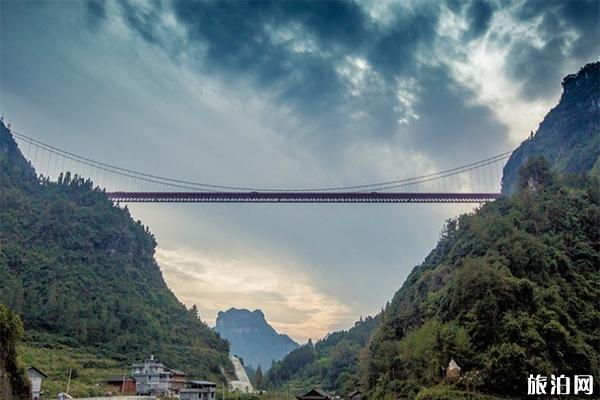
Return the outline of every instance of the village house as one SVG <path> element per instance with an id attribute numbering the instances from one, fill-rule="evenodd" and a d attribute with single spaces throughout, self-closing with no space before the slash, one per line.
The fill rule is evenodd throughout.
<path id="1" fill-rule="evenodd" d="M 299 400 L 332 400 L 333 398 L 332 396 L 325 392 L 317 388 L 312 388 L 305 393 L 296 397 Z"/>
<path id="2" fill-rule="evenodd" d="M 163 364 L 157 360 L 151 354 L 150 358 L 142 363 L 134 363 L 132 367 L 132 377 L 135 382 L 135 393 L 139 395 L 162 395 L 177 394 L 181 389 L 185 387 L 187 376 L 186 372 L 168 368 Z"/>
<path id="3" fill-rule="evenodd" d="M 214 400 L 216 396 L 216 384 L 212 382 L 206 381 L 200 381 L 192 380 L 187 383 L 186 387 L 181 389 L 179 392 L 179 396 L 180 400 Z"/>
<path id="4" fill-rule="evenodd" d="M 136 381 L 132 377 L 128 376 L 112 376 L 107 379 L 106 382 L 107 385 L 112 387 L 115 393 L 126 394 L 136 394 Z"/>
<path id="5" fill-rule="evenodd" d="M 181 389 L 185 388 L 187 380 L 187 374 L 182 371 L 174 369 L 168 369 L 171 373 L 170 380 L 170 390 L 175 393 L 179 393 Z"/>
<path id="6" fill-rule="evenodd" d="M 32 400 L 39 400 L 40 398 L 42 382 L 43 378 L 46 378 L 47 376 L 44 372 L 33 366 L 27 366 L 26 369 L 31 384 Z"/>

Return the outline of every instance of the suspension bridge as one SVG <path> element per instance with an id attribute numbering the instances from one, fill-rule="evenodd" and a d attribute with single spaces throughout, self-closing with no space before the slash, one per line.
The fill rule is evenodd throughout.
<path id="1" fill-rule="evenodd" d="M 55 181 L 65 172 L 92 180 L 96 186 L 104 188 L 109 198 L 115 202 L 178 203 L 481 203 L 494 200 L 500 196 L 500 184 L 502 169 L 511 152 L 507 152 L 475 162 L 446 170 L 407 178 L 350 186 L 293 189 L 283 188 L 261 188 L 237 186 L 230 186 L 196 182 L 159 176 L 132 170 L 94 160 L 42 142 L 11 129 L 12 135 L 24 155 L 41 176 Z"/>

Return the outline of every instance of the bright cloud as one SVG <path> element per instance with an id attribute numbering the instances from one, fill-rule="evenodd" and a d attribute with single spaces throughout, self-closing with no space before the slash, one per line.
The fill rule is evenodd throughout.
<path id="1" fill-rule="evenodd" d="M 217 312 L 233 307 L 263 310 L 272 326 L 280 332 L 285 332 L 301 343 L 310 338 L 317 339 L 334 330 L 339 329 L 340 321 L 344 325 L 349 324 L 355 317 L 350 308 L 316 288 L 301 267 L 294 268 L 294 273 L 290 275 L 290 270 L 271 260 L 240 259 L 219 254 L 207 254 L 191 249 L 165 249 L 159 248 L 155 254 L 167 282 L 181 301 L 190 307 L 194 304 L 198 305 L 203 319 L 213 327 Z"/>

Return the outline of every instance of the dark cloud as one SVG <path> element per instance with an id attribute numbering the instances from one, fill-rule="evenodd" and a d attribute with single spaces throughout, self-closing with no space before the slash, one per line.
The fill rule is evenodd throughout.
<path id="1" fill-rule="evenodd" d="M 452 79 L 448 76 L 448 72 L 440 68 L 434 68 L 422 72 L 428 79 L 423 79 L 418 104 L 415 110 L 418 114 L 426 117 L 420 118 L 406 127 L 406 146 L 419 152 L 432 156 L 442 168 L 452 166 L 456 159 L 473 159 L 473 150 L 490 155 L 507 149 L 506 139 L 503 134 L 507 129 L 496 120 L 491 110 L 487 107 L 466 104 L 465 99 L 473 98 L 474 94 L 463 87 L 452 83 Z"/>
<path id="2" fill-rule="evenodd" d="M 541 48 L 524 39 L 518 40 L 512 47 L 508 56 L 510 61 L 507 65 L 508 74 L 515 80 L 522 83 L 522 95 L 527 98 L 532 99 L 540 98 L 559 91 L 560 87 L 557 83 L 563 77 L 566 63 L 575 62 L 581 64 L 596 59 L 600 53 L 600 25 L 597 20 L 600 13 L 600 2 L 595 0 L 587 1 L 582 0 L 574 1 L 549 1 L 525 1 L 515 14 L 516 18 L 523 23 L 534 24 L 540 19 L 537 32 L 544 43 Z"/>
<path id="3" fill-rule="evenodd" d="M 542 48 L 538 48 L 528 42 L 520 41 L 512 47 L 508 55 L 511 60 L 508 68 L 510 74 L 513 79 L 522 83 L 521 92 L 522 96 L 529 99 L 534 99 L 543 97 L 556 92 L 561 89 L 559 84 L 564 74 L 562 64 L 558 61 L 561 57 L 562 49 L 564 45 L 563 39 L 555 38 L 546 43 Z"/>
<path id="4" fill-rule="evenodd" d="M 89 25 L 92 29 L 96 29 L 106 18 L 106 12 L 105 3 L 101 0 L 86 0 L 84 3 L 85 9 L 85 13 L 87 21 Z"/>
<path id="5" fill-rule="evenodd" d="M 555 93 L 569 57 L 584 60 L 598 49 L 597 2 L 575 1 L 571 2 L 529 1 L 518 7 L 513 17 L 525 24 L 533 24 L 541 16 L 541 22 L 537 28 L 545 44 L 537 47 L 526 38 L 517 38 L 489 30 L 494 14 L 509 5 L 486 0 L 450 1 L 444 2 L 418 2 L 410 7 L 395 5 L 387 10 L 386 23 L 375 20 L 358 3 L 350 1 L 294 2 L 268 1 L 193 1 L 155 2 L 138 5 L 124 1 L 120 5 L 121 13 L 128 26 L 149 42 L 163 47 L 177 58 L 178 52 L 190 55 L 194 66 L 229 85 L 250 83 L 259 94 L 284 111 L 285 120 L 278 121 L 275 110 L 272 124 L 285 132 L 306 135 L 327 152 L 344 138 L 368 137 L 377 140 L 403 135 L 412 141 L 412 133 L 400 125 L 411 113 L 410 106 L 398 100 L 398 83 L 413 80 L 421 105 L 419 126 L 426 126 L 425 117 L 437 122 L 448 116 L 450 126 L 456 125 L 456 132 L 446 135 L 461 141 L 457 124 L 472 123 L 505 139 L 506 129 L 495 122 L 489 109 L 466 106 L 476 94 L 459 87 L 442 64 L 434 73 L 425 69 L 436 59 L 435 48 L 445 39 L 437 36 L 441 11 L 446 8 L 463 17 L 467 25 L 461 36 L 465 44 L 489 32 L 494 43 L 510 47 L 507 65 L 508 76 L 522 84 L 523 96 L 532 99 Z M 164 8 L 169 8 L 185 35 L 177 46 L 160 21 Z M 339 73 L 339 69 L 357 60 L 365 60 L 371 69 L 364 73 L 359 85 L 349 77 Z M 414 145 L 434 151 L 424 140 L 439 141 L 423 131 Z M 578 33 L 574 41 L 568 30 Z M 427 127 L 436 132 L 437 125 Z M 296 118 L 288 118 L 290 110 Z"/>
<path id="6" fill-rule="evenodd" d="M 447 8 L 455 14 L 464 16 L 467 27 L 462 36 L 463 40 L 468 41 L 475 39 L 487 33 L 490 27 L 493 15 L 499 9 L 509 4 L 508 2 L 497 3 L 492 0 L 446 0 L 444 3 Z"/>
<path id="7" fill-rule="evenodd" d="M 122 10 L 123 17 L 130 27 L 136 31 L 143 38 L 149 42 L 155 44 L 161 44 L 159 30 L 161 29 L 161 25 L 159 22 L 162 9 L 162 3 L 158 1 L 152 1 L 147 4 L 152 6 L 148 7 L 137 7 L 127 1 L 120 1 L 119 4 Z"/>
<path id="8" fill-rule="evenodd" d="M 485 0 L 474 0 L 467 8 L 466 15 L 468 23 L 468 29 L 465 38 L 470 39 L 477 38 L 488 31 L 492 17 L 496 7 L 493 3 Z"/>
<path id="9" fill-rule="evenodd" d="M 580 35 L 572 45 L 570 53 L 575 57 L 587 57 L 591 54 L 598 58 L 600 54 L 600 2 L 593 0 L 588 1 L 575 1 L 564 3 L 562 9 L 562 15 L 568 26 L 574 27 L 579 31 Z"/>
<path id="10" fill-rule="evenodd" d="M 436 7 L 424 7 L 410 14 L 398 14 L 393 26 L 388 29 L 383 29 L 379 32 L 374 33 L 370 43 L 371 47 L 368 51 L 368 58 L 372 65 L 391 81 L 397 76 L 409 72 L 414 72 L 418 64 L 418 56 L 423 48 L 432 44 L 436 37 L 436 28 L 440 10 Z"/>
<path id="11" fill-rule="evenodd" d="M 335 70 L 335 63 L 342 60 L 344 56 L 360 54 L 365 41 L 371 36 L 366 32 L 370 23 L 364 13 L 355 3 L 338 1 L 316 2 L 236 2 L 175 2 L 174 7 L 177 20 L 186 27 L 188 40 L 202 47 L 205 52 L 201 66 L 223 76 L 229 82 L 249 79 L 275 97 L 276 102 L 291 107 L 309 122 L 303 127 L 308 130 L 325 132 L 326 136 L 339 135 L 346 127 L 348 89 Z"/>
<path id="12" fill-rule="evenodd" d="M 376 132 L 388 136 L 397 130 L 397 122 L 403 111 L 393 94 L 397 78 L 414 73 L 418 69 L 420 48 L 428 47 L 433 43 L 440 8 L 437 4 L 420 6 L 410 10 L 396 10 L 395 23 L 386 29 L 374 23 L 357 3 L 345 1 L 308 2 L 290 2 L 270 1 L 248 2 L 233 1 L 201 2 L 178 1 L 171 4 L 178 23 L 186 30 L 186 43 L 194 48 L 196 63 L 203 71 L 215 74 L 229 83 L 250 81 L 279 104 L 290 107 L 306 121 L 303 127 L 306 132 L 318 132 L 328 138 L 351 134 L 367 134 L 368 126 L 375 127 Z M 352 84 L 340 76 L 336 69 L 347 59 L 364 58 L 385 81 L 379 84 L 381 90 L 374 92 L 371 87 L 357 95 Z M 125 2 L 123 6 L 125 20 L 131 28 L 151 43 L 156 43 L 162 32 L 155 31 L 161 25 L 153 22 L 154 14 Z M 356 113 L 362 113 L 361 121 L 351 120 L 349 116 Z"/>

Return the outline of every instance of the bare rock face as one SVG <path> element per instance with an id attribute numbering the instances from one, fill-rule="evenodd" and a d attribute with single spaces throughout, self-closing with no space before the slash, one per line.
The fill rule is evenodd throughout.
<path id="1" fill-rule="evenodd" d="M 586 64 L 578 73 L 569 75 L 564 78 L 562 83 L 563 93 L 558 105 L 548 113 L 540 125 L 536 133 L 522 143 L 512 154 L 503 171 L 502 190 L 503 194 L 509 194 L 515 191 L 519 168 L 532 156 L 542 156 L 549 162 L 552 169 L 559 172 L 578 173 L 591 171 L 600 172 L 600 62 Z"/>
<path id="2" fill-rule="evenodd" d="M 230 342 L 230 354 L 241 357 L 245 366 L 255 369 L 260 365 L 263 370 L 269 369 L 273 360 L 279 360 L 291 351 L 297 348 L 298 344 L 287 335 L 278 333 L 268 324 L 262 311 L 258 310 L 251 311 L 244 309 L 232 308 L 226 311 L 218 313 L 215 328 L 219 334 Z"/>

